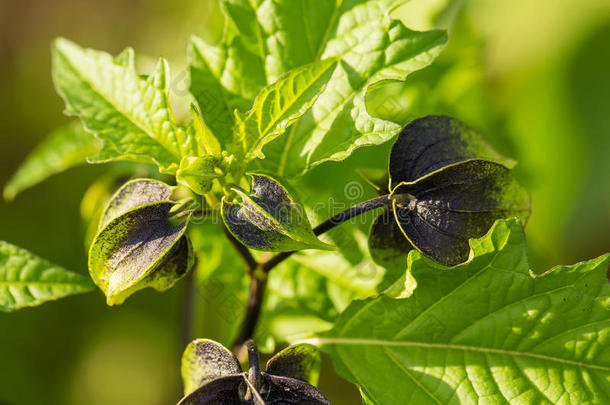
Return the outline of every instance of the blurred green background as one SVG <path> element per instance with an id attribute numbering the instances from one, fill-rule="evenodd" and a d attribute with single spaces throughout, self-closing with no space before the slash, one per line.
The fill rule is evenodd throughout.
<path id="1" fill-rule="evenodd" d="M 418 116 L 433 113 L 451 114 L 475 128 L 505 154 L 520 161 L 516 173 L 532 195 L 532 214 L 527 229 L 532 267 L 537 273 L 557 264 L 572 263 L 610 251 L 610 2 L 602 0 L 516 0 L 508 2 L 489 0 L 415 0 L 394 12 L 410 29 L 448 28 L 451 37 L 447 48 L 436 63 L 400 84 L 394 84 L 370 94 L 368 104 L 377 114 L 404 123 Z M 88 294 L 13 313 L 0 313 L 0 404 L 174 404 L 179 392 L 180 325 L 184 282 L 165 294 L 144 290 L 119 307 L 107 308 L 101 293 Z M 188 84 L 185 47 L 192 32 L 212 41 L 219 38 L 223 20 L 215 0 L 107 0 L 102 3 L 86 0 L 24 0 L 0 2 L 0 184 L 4 184 L 30 150 L 51 130 L 69 120 L 61 114 L 63 106 L 51 83 L 49 42 L 56 36 L 65 36 L 83 45 L 116 53 L 128 45 L 135 48 L 139 66 L 145 72 L 159 55 L 170 59 L 173 76 L 172 89 L 177 112 L 183 111 Z M 107 169 L 101 166 L 86 166 L 55 177 L 21 195 L 12 203 L 0 202 L 0 237 L 76 272 L 86 274 L 85 229 L 79 214 L 80 201 L 89 184 Z M 324 367 L 321 388 L 335 405 L 359 403 L 357 391 Z M 366 166 L 384 168 L 387 144 L 374 150 L 359 150 L 344 167 Z M 328 174 L 337 163 L 315 170 L 305 181 L 331 189 L 337 186 Z M 196 330 L 200 336 L 215 336 L 214 316 L 209 316 Z"/>

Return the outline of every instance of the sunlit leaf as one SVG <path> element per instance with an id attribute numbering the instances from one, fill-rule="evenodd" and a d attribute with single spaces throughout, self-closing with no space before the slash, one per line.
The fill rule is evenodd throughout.
<path id="1" fill-rule="evenodd" d="M 261 150 L 263 146 L 279 136 L 285 133 L 288 127 L 309 110 L 330 79 L 337 65 L 337 58 L 331 58 L 297 68 L 288 72 L 271 85 L 262 89 L 255 99 L 252 109 L 247 114 L 237 113 L 237 130 L 231 150 L 240 157 L 244 156 L 250 159 L 256 157 L 263 158 L 264 156 Z"/>
<path id="2" fill-rule="evenodd" d="M 48 301 L 54 300 L 75 294 L 83 293 L 93 290 L 94 286 L 90 279 L 81 275 L 73 273 L 36 256 L 26 250 L 0 240 L 0 311 L 13 311 L 22 308 L 36 306 Z"/>
<path id="3" fill-rule="evenodd" d="M 206 123 L 218 138 L 225 149 L 231 144 L 234 124 L 234 110 L 245 111 L 251 108 L 253 100 L 261 89 L 268 84 L 266 80 L 259 58 L 245 49 L 241 38 L 231 34 L 231 30 L 227 28 L 225 42 L 216 47 L 208 44 L 196 37 L 192 37 L 188 50 L 191 82 L 190 91 L 197 101 Z"/>
<path id="4" fill-rule="evenodd" d="M 333 247 L 322 242 L 315 236 L 302 206 L 295 201 L 283 186 L 268 176 L 259 174 L 251 174 L 252 179 L 251 196 L 241 190 L 235 189 L 241 198 L 241 203 L 232 203 L 223 198 L 222 213 L 226 225 L 233 235 L 246 246 L 254 249 L 266 251 L 288 251 L 304 249 L 333 249 Z"/>
<path id="5" fill-rule="evenodd" d="M 86 158 L 96 153 L 100 147 L 100 143 L 95 137 L 84 130 L 79 122 L 73 122 L 54 131 L 33 150 L 26 158 L 17 171 L 7 183 L 4 188 L 3 194 L 5 199 L 10 201 L 20 192 L 41 182 L 52 175 L 60 173 L 72 167 L 86 163 Z"/>
<path id="6" fill-rule="evenodd" d="M 153 73 L 146 78 L 140 77 L 135 70 L 132 50 L 127 50 L 116 59 L 106 53 L 89 49 L 84 49 L 65 39 L 57 39 L 53 47 L 53 78 L 58 91 L 65 101 L 67 114 L 80 117 L 85 127 L 103 141 L 103 148 L 90 161 L 101 162 L 119 159 L 158 164 L 161 171 L 167 173 L 175 173 L 182 156 L 198 156 L 199 148 L 195 138 L 189 130 L 176 124 L 171 112 L 168 90 L 169 80 L 169 69 L 166 61 L 161 59 Z"/>
<path id="7" fill-rule="evenodd" d="M 333 5 L 334 10 L 329 21 L 323 13 L 319 22 L 327 24 L 325 28 L 327 35 L 318 46 L 317 55 L 322 58 L 333 56 L 342 56 L 341 67 L 328 84 L 327 89 L 318 99 L 312 108 L 286 137 L 280 138 L 266 149 L 265 153 L 275 158 L 264 163 L 266 170 L 277 170 L 280 175 L 289 177 L 300 174 L 325 161 L 345 159 L 358 147 L 383 143 L 397 134 L 401 128 L 398 124 L 372 117 L 367 110 L 365 100 L 368 90 L 387 80 L 403 80 L 412 72 L 426 66 L 438 55 L 446 39 L 445 33 L 439 31 L 421 32 L 410 31 L 399 21 L 390 19 L 388 12 L 400 2 L 394 1 L 349 1 Z"/>
<path id="8" fill-rule="evenodd" d="M 320 345 L 329 352 L 340 374 L 358 385 L 367 399 L 374 404 L 438 404 L 490 402 L 495 403 L 607 403 L 610 399 L 608 384 L 610 377 L 610 316 L 610 286 L 606 279 L 609 255 L 571 266 L 560 266 L 537 278 L 529 272 L 524 232 L 517 220 L 498 221 L 486 236 L 471 241 L 472 259 L 466 263 L 450 269 L 434 263 L 417 251 L 409 253 L 408 268 L 419 285 L 409 299 L 395 299 L 384 296 L 354 302 L 340 317 L 333 330 L 309 342 Z"/>
<path id="9" fill-rule="evenodd" d="M 216 136 L 204 121 L 199 111 L 195 105 L 191 104 L 190 108 L 191 122 L 187 129 L 187 135 L 196 139 L 197 143 L 200 148 L 200 154 L 210 155 L 216 157 L 220 157 L 222 152 L 222 148 L 218 139 Z"/>
<path id="10" fill-rule="evenodd" d="M 278 137 L 262 150 L 267 158 L 259 162 L 264 169 L 284 177 L 294 177 L 325 161 L 346 159 L 357 147 L 384 143 L 400 131 L 400 125 L 369 115 L 364 100 L 369 89 L 376 87 L 388 80 L 404 80 L 408 74 L 426 66 L 439 54 L 446 40 L 446 34 L 440 31 L 420 32 L 409 31 L 400 21 L 389 18 L 390 11 L 407 0 L 354 0 L 338 2 L 331 0 L 281 0 L 270 2 L 252 2 L 244 0 L 223 0 L 222 5 L 227 17 L 223 41 L 216 47 L 194 38 L 190 47 L 191 91 L 196 98 L 210 127 L 227 134 L 233 124 L 232 110 L 246 111 L 261 88 L 276 81 L 286 72 L 306 64 L 334 57 L 341 57 L 341 63 L 312 107 L 284 136 Z"/>

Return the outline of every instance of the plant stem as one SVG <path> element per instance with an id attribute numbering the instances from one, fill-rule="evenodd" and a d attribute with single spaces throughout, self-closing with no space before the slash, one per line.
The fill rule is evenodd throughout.
<path id="1" fill-rule="evenodd" d="M 241 346 L 253 336 L 260 314 L 267 282 L 266 274 L 272 269 L 296 251 L 285 252 L 279 253 L 263 263 L 258 263 L 253 257 L 247 247 L 246 247 L 234 238 L 225 226 L 225 232 L 248 266 L 250 278 L 250 288 L 246 311 L 239 333 L 233 344 L 234 351 L 238 351 Z M 320 235 L 339 225 L 348 220 L 371 210 L 390 205 L 392 201 L 390 195 L 385 195 L 359 203 L 332 217 L 315 227 L 313 231 L 316 236 Z M 257 269 L 262 270 L 263 276 L 257 274 Z"/>
<path id="2" fill-rule="evenodd" d="M 248 354 L 248 361 L 249 365 L 248 376 L 249 380 L 254 387 L 254 389 L 258 391 L 260 387 L 259 374 L 260 376 L 259 360 L 259 356 L 258 349 L 255 342 L 252 340 L 248 340 L 246 343 Z"/>
<path id="3" fill-rule="evenodd" d="M 313 230 L 314 234 L 318 236 L 328 231 L 338 225 L 355 217 L 371 210 L 389 205 L 392 201 L 389 195 L 384 195 L 365 201 L 353 206 L 342 212 L 333 216 L 317 226 Z M 263 264 L 262 267 L 263 271 L 267 273 L 273 268 L 292 255 L 295 251 L 278 253 Z"/>
<path id="4" fill-rule="evenodd" d="M 250 281 L 250 286 L 249 295 L 246 307 L 246 312 L 241 325 L 239 333 L 233 344 L 234 351 L 236 351 L 248 340 L 254 335 L 255 329 L 259 319 L 264 298 L 267 282 L 266 278 L 262 279 L 257 277 L 251 276 Z"/>
<path id="5" fill-rule="evenodd" d="M 236 239 L 227 228 L 223 223 L 222 225 L 223 231 L 229 240 L 235 248 L 244 261 L 248 268 L 248 271 L 252 277 L 253 273 L 259 265 L 257 261 L 252 255 L 248 248 Z"/>

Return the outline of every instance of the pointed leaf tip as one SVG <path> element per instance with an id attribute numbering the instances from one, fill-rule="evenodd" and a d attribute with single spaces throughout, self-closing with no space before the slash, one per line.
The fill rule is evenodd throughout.
<path id="1" fill-rule="evenodd" d="M 175 122 L 171 109 L 168 90 L 169 72 L 166 61 L 161 59 L 153 73 L 147 77 L 142 77 L 136 72 L 131 51 L 124 52 L 116 57 L 104 52 L 82 47 L 59 37 L 54 43 L 52 48 L 53 80 L 57 91 L 64 101 L 66 106 L 65 112 L 69 115 L 78 116 L 87 130 L 103 141 L 102 147 L 95 156 L 90 157 L 89 161 L 98 163 L 119 160 L 157 164 L 162 173 L 174 174 L 183 156 L 198 156 L 199 148 L 195 137 L 190 135 L 187 127 L 182 127 Z"/>
<path id="2" fill-rule="evenodd" d="M 59 266 L 53 264 L 33 254 L 26 250 L 4 241 L 0 241 L 0 311 L 12 311 L 27 307 L 33 307 L 48 301 L 55 300 L 71 295 L 92 291 L 95 287 L 89 278 L 69 271 Z"/>

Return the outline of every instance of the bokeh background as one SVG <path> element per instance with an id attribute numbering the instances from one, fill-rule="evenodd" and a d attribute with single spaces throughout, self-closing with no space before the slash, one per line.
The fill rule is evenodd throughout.
<path id="1" fill-rule="evenodd" d="M 429 113 L 451 114 L 478 130 L 504 154 L 520 161 L 516 173 L 532 195 L 532 215 L 526 229 L 534 272 L 596 256 L 610 250 L 610 2 L 603 0 L 515 0 L 508 2 L 489 0 L 415 0 L 394 12 L 410 29 L 448 28 L 450 43 L 436 63 L 399 84 L 394 84 L 369 95 L 368 104 L 375 113 L 402 123 Z M 178 377 L 181 348 L 182 293 L 183 283 L 165 294 L 142 290 L 118 308 L 107 308 L 100 293 L 79 296 L 12 313 L 0 313 L 0 404 L 12 405 L 37 404 L 174 404 L 181 387 Z M 63 105 L 53 88 L 50 73 L 50 41 L 62 35 L 86 46 L 117 53 L 128 45 L 135 48 L 139 67 L 145 72 L 159 55 L 169 59 L 174 77 L 172 89 L 178 115 L 186 102 L 186 43 L 193 32 L 211 41 L 219 38 L 223 20 L 216 0 L 108 0 L 101 2 L 86 0 L 3 0 L 0 4 L 0 185 L 5 183 L 31 149 L 51 130 L 69 120 L 61 114 Z M 12 203 L 0 202 L 0 237 L 76 272 L 86 274 L 85 228 L 80 216 L 80 202 L 89 185 L 108 168 L 88 165 L 59 175 L 17 197 Z M 334 404 L 355 404 L 360 401 L 356 390 L 333 374 L 326 358 L 321 387 Z M 344 171 L 361 166 L 384 168 L 388 144 L 373 150 L 360 150 L 342 166 Z M 331 177 L 335 162 L 313 171 L 304 181 L 325 191 L 340 190 L 351 179 Z M 209 315 L 196 328 L 197 335 L 214 337 L 214 317 Z"/>

